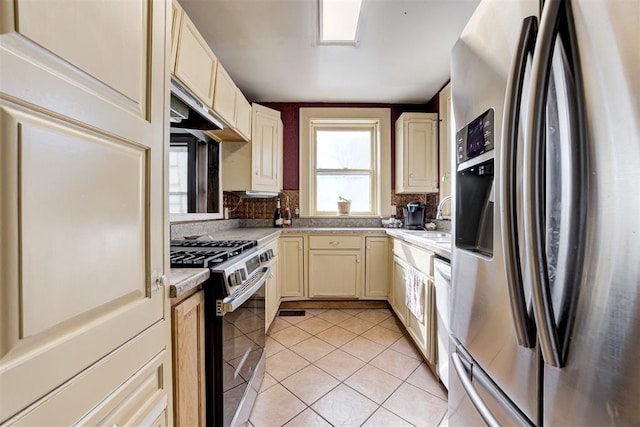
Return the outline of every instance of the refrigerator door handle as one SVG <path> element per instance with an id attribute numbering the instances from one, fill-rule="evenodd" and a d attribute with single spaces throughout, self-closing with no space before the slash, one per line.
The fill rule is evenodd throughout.
<path id="1" fill-rule="evenodd" d="M 528 312 L 522 276 L 522 268 L 519 250 L 518 225 L 516 190 L 517 150 L 522 97 L 527 59 L 533 53 L 537 32 L 537 18 L 532 15 L 523 20 L 522 27 L 507 86 L 503 125 L 503 143 L 501 147 L 501 160 L 502 166 L 500 184 L 500 194 L 504 209 L 502 209 L 502 238 L 509 299 L 518 345 L 532 349 L 535 345 L 535 325 Z"/>
<path id="2" fill-rule="evenodd" d="M 575 32 L 569 3 L 562 0 L 547 0 L 541 17 L 539 33 L 535 48 L 532 71 L 533 77 L 529 113 L 529 137 L 525 139 L 524 189 L 524 221 L 527 238 L 525 247 L 529 262 L 532 287 L 534 312 L 542 354 L 545 362 L 553 367 L 562 367 L 565 359 L 583 264 L 586 230 L 586 209 L 588 173 L 586 146 L 583 142 L 585 135 L 585 117 L 582 102 L 582 83 L 575 43 Z M 561 59 L 568 61 L 563 69 L 574 81 L 575 97 L 566 98 L 569 115 L 567 127 L 571 129 L 569 140 L 565 142 L 568 149 L 568 163 L 563 165 L 567 172 L 563 177 L 562 186 L 568 189 L 564 203 L 571 212 L 560 230 L 565 239 L 565 245 L 571 253 L 571 259 L 567 258 L 566 263 L 558 264 L 555 278 L 564 277 L 560 283 L 554 283 L 554 287 L 562 287 L 568 297 L 557 326 L 554 311 L 546 253 L 546 203 L 545 164 L 546 148 L 547 106 L 554 52 L 558 38 L 562 48 L 570 50 Z"/>
<path id="3" fill-rule="evenodd" d="M 469 376 L 458 353 L 454 352 L 451 355 L 451 360 L 457 375 L 464 389 L 477 411 L 488 426 L 495 427 L 499 427 L 500 425 L 478 393 L 471 381 Z"/>
<path id="4" fill-rule="evenodd" d="M 557 34 L 558 18 L 562 1 L 547 0 L 543 9 L 533 62 L 531 94 L 529 138 L 525 138 L 523 189 L 524 224 L 526 232 L 526 239 L 525 249 L 530 266 L 534 313 L 537 324 L 541 350 L 545 362 L 556 367 L 561 366 L 560 345 L 553 312 L 549 290 L 548 275 L 544 236 L 545 230 L 545 198 L 542 166 L 545 154 L 546 101 L 551 72 L 553 50 Z"/>

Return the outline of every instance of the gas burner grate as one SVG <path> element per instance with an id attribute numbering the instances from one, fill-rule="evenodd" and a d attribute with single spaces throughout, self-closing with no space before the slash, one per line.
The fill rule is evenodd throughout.
<path id="1" fill-rule="evenodd" d="M 223 262 L 230 258 L 230 253 L 227 251 L 194 251 L 172 250 L 170 254 L 170 266 L 173 268 L 210 268 Z"/>
<path id="2" fill-rule="evenodd" d="M 190 248 L 208 248 L 231 249 L 239 249 L 243 251 L 258 245 L 256 241 L 246 240 L 171 240 L 171 246 Z"/>

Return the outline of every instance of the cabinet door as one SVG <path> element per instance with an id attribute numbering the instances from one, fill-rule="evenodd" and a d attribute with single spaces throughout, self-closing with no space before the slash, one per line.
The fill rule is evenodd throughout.
<path id="1" fill-rule="evenodd" d="M 398 317 L 405 326 L 407 325 L 406 289 L 405 282 L 406 269 L 404 263 L 396 257 L 393 258 L 393 286 L 391 302 L 392 302 L 392 307 Z"/>
<path id="2" fill-rule="evenodd" d="M 372 298 L 387 298 L 389 292 L 391 277 L 391 272 L 390 249 L 389 238 L 385 237 L 366 237 L 365 242 L 366 253 L 365 256 L 365 297 Z"/>
<path id="3" fill-rule="evenodd" d="M 362 268 L 361 259 L 361 252 L 352 250 L 309 250 L 309 298 L 316 298 L 328 297 L 337 298 L 357 298 L 359 295 Z"/>
<path id="4" fill-rule="evenodd" d="M 198 98 L 207 106 L 212 106 L 214 94 L 214 88 L 217 64 L 218 60 L 186 13 L 183 13 L 176 54 L 175 76 Z"/>
<path id="5" fill-rule="evenodd" d="M 165 39 L 169 7 L 166 2 L 49 2 L 20 0 L 0 3 L 0 61 L 3 70 L 0 85 L 0 181 L 3 187 L 0 202 L 0 284 L 0 423 L 68 381 L 155 324 L 168 329 L 169 322 L 163 322 L 166 299 L 156 280 L 164 272 L 164 199 L 163 174 L 166 124 L 165 97 L 167 91 Z M 167 332 L 151 343 L 156 354 L 169 345 Z"/>
<path id="6" fill-rule="evenodd" d="M 214 98 L 213 99 L 213 110 L 228 126 L 235 127 L 236 121 L 235 117 L 236 111 L 237 88 L 232 80 L 222 65 L 218 63 L 216 74 Z"/>
<path id="7" fill-rule="evenodd" d="M 437 115 L 430 113 L 403 113 L 396 123 L 396 193 L 415 193 L 438 192 L 438 162 Z"/>
<path id="8" fill-rule="evenodd" d="M 266 313 L 265 330 L 267 330 L 275 317 L 278 311 L 280 303 L 280 298 L 278 290 L 279 285 L 278 280 L 278 264 L 276 259 L 275 261 L 270 263 L 270 271 L 266 283 Z"/>
<path id="9" fill-rule="evenodd" d="M 172 1 L 171 17 L 172 21 L 171 30 L 171 51 L 170 64 L 169 68 L 171 73 L 175 74 L 177 48 L 183 13 L 183 9 L 176 0 Z"/>
<path id="10" fill-rule="evenodd" d="M 437 178 L 438 174 L 437 169 L 438 158 L 437 147 L 437 132 L 436 121 L 432 119 L 424 120 L 412 120 L 405 124 L 406 152 L 405 162 L 407 166 L 407 189 L 410 191 L 421 191 L 430 192 L 437 191 L 438 185 Z"/>
<path id="11" fill-rule="evenodd" d="M 304 262 L 303 237 L 280 237 L 278 258 L 279 262 L 279 288 L 282 298 L 293 297 L 305 297 L 304 286 Z"/>
<path id="12" fill-rule="evenodd" d="M 451 97 L 451 85 L 449 84 L 440 92 L 439 99 L 439 113 L 440 117 L 439 130 L 439 200 L 451 195 L 451 167 L 452 163 L 451 150 L 453 138 L 452 131 L 455 127 L 452 122 Z M 451 203 L 446 203 L 443 207 L 443 216 L 450 219 L 451 211 Z"/>
<path id="13" fill-rule="evenodd" d="M 172 308 L 173 328 L 174 392 L 174 417 L 176 426 L 186 426 L 205 425 L 205 414 L 206 405 L 205 396 L 205 368 L 204 291 L 200 291 L 178 305 Z"/>
<path id="14" fill-rule="evenodd" d="M 237 132 L 245 141 L 251 140 L 251 128 L 252 106 L 247 100 L 239 89 L 237 90 L 236 111 L 236 122 L 235 124 Z"/>
<path id="15" fill-rule="evenodd" d="M 437 339 L 435 319 L 435 310 L 433 285 L 433 281 L 429 278 L 425 278 L 423 300 L 424 298 L 424 309 L 422 318 L 418 318 L 407 310 L 407 329 L 419 349 L 430 363 L 434 365 L 435 359 L 436 348 L 435 340 Z"/>
<path id="16" fill-rule="evenodd" d="M 280 191 L 279 180 L 281 179 L 279 171 L 281 164 L 282 140 L 279 135 L 280 117 L 280 112 L 254 103 L 252 115 L 252 190 L 276 191 Z"/>

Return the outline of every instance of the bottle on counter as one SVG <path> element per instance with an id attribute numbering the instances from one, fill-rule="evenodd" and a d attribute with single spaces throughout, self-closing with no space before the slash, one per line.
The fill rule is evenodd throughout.
<path id="1" fill-rule="evenodd" d="M 283 227 L 283 215 L 281 207 L 280 198 L 278 198 L 277 201 L 277 206 L 274 212 L 273 219 L 273 227 Z"/>
<path id="2" fill-rule="evenodd" d="M 292 216 L 288 200 L 287 202 L 287 206 L 284 213 L 284 227 L 291 227 L 292 225 Z"/>

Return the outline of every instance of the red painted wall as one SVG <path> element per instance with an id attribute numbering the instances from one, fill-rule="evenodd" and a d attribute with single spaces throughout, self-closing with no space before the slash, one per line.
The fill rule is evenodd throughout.
<path id="1" fill-rule="evenodd" d="M 281 112 L 284 129 L 283 142 L 283 190 L 299 190 L 299 109 L 305 107 L 311 107 L 386 108 L 391 108 L 391 169 L 392 175 L 391 189 L 395 188 L 395 122 L 403 112 L 425 112 L 438 113 L 438 97 L 437 95 L 426 104 L 365 104 L 343 103 L 259 103 Z"/>

